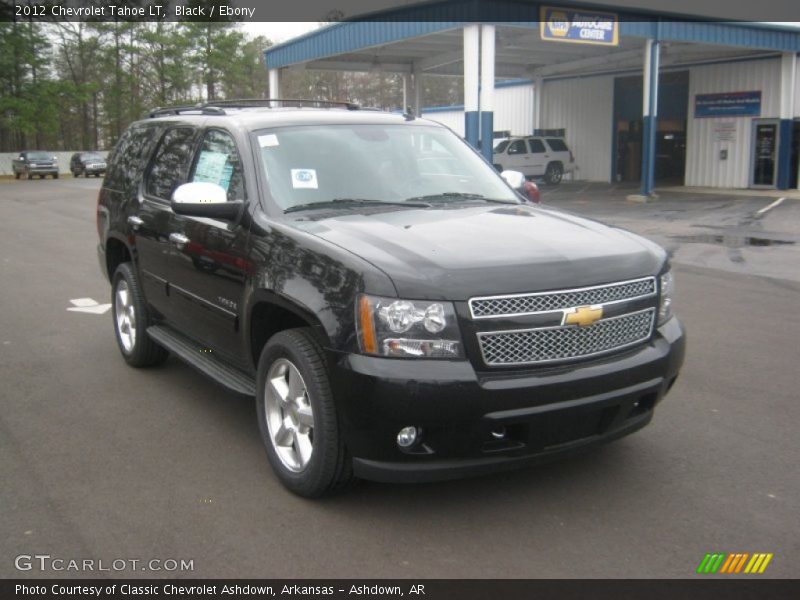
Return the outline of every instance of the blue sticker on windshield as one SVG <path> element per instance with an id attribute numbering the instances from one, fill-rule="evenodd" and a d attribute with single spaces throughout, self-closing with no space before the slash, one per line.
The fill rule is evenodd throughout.
<path id="1" fill-rule="evenodd" d="M 316 171 L 313 169 L 291 169 L 291 174 L 292 184 L 294 188 L 318 189 L 318 184 Z"/>

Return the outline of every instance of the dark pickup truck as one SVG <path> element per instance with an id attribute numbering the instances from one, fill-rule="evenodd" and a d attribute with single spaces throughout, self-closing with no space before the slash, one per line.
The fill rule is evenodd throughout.
<path id="1" fill-rule="evenodd" d="M 59 176 L 59 171 L 56 157 L 49 153 L 42 151 L 24 151 L 12 160 L 12 170 L 16 180 L 25 175 L 30 180 L 36 175 L 43 178 L 50 174 L 56 180 Z"/>
<path id="2" fill-rule="evenodd" d="M 412 116 L 364 110 L 349 104 L 267 101 L 261 106 L 232 102 L 196 107 L 159 109 L 127 130 L 111 155 L 97 206 L 100 266 L 112 285 L 114 331 L 124 360 L 136 368 L 157 364 L 171 352 L 232 391 L 256 397 L 258 421 L 268 458 L 278 478 L 295 493 L 311 497 L 335 490 L 355 477 L 381 481 L 410 482 L 452 478 L 529 465 L 624 436 L 645 426 L 676 378 L 684 358 L 684 332 L 672 309 L 673 280 L 665 250 L 627 231 L 527 202 L 518 189 L 525 180 L 520 173 L 499 173 L 467 144 L 444 126 Z"/>

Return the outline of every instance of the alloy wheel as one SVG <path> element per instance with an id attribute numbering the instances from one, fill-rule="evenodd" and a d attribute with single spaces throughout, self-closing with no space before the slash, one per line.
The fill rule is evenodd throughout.
<path id="1" fill-rule="evenodd" d="M 309 465 L 313 452 L 314 417 L 305 381 L 295 365 L 285 358 L 280 358 L 271 365 L 266 378 L 264 400 L 265 415 L 271 443 L 282 464 L 292 472 L 301 472 Z"/>

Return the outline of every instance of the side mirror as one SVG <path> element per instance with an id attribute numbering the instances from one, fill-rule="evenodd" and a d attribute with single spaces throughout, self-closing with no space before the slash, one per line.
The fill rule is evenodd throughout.
<path id="1" fill-rule="evenodd" d="M 212 218 L 226 220 L 235 220 L 242 210 L 243 204 L 242 200 L 228 201 L 226 190 L 217 184 L 206 182 L 191 182 L 179 186 L 173 193 L 171 201 L 172 210 L 177 214 L 188 216 Z"/>
<path id="2" fill-rule="evenodd" d="M 512 189 L 522 192 L 524 187 L 525 181 L 525 176 L 521 172 L 510 170 L 502 171 L 501 176 Z"/>
<path id="3" fill-rule="evenodd" d="M 501 177 L 505 180 L 507 184 L 520 194 L 529 202 L 538 204 L 540 201 L 540 193 L 538 187 L 535 183 L 526 180 L 525 176 L 521 172 L 510 170 L 506 170 L 501 173 Z"/>

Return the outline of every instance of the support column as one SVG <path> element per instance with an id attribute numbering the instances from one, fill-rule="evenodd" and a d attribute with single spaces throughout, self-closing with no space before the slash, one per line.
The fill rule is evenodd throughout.
<path id="1" fill-rule="evenodd" d="M 496 34 L 495 25 L 481 25 L 481 42 L 480 105 L 481 153 L 491 164 L 493 156 L 493 119 L 495 72 L 495 46 Z"/>
<path id="2" fill-rule="evenodd" d="M 479 73 L 480 57 L 479 52 L 480 26 L 476 24 L 467 24 L 463 30 L 463 43 L 464 95 L 465 140 L 475 148 L 479 148 Z"/>
<path id="3" fill-rule="evenodd" d="M 415 61 L 412 68 L 413 81 L 412 96 L 412 106 L 415 116 L 421 116 L 422 112 L 423 102 L 422 70 Z"/>
<path id="4" fill-rule="evenodd" d="M 408 108 L 408 76 L 404 74 L 402 77 L 402 99 L 401 112 L 405 113 Z"/>
<path id="5" fill-rule="evenodd" d="M 533 130 L 542 129 L 542 115 L 543 93 L 543 84 L 544 82 L 542 77 L 536 77 L 534 80 L 534 97 L 533 120 Z"/>
<path id="6" fill-rule="evenodd" d="M 268 81 L 269 90 L 268 98 L 281 98 L 280 85 L 280 74 L 279 69 L 269 69 L 268 74 Z"/>
<path id="7" fill-rule="evenodd" d="M 791 152 L 793 132 L 793 112 L 795 100 L 795 81 L 797 69 L 797 55 L 793 52 L 784 52 L 781 58 L 780 103 L 780 119 L 778 143 L 778 160 L 777 189 L 785 190 L 789 188 L 792 168 L 791 159 Z"/>
<path id="8" fill-rule="evenodd" d="M 643 125 L 641 187 L 641 195 L 646 198 L 653 195 L 655 174 L 655 159 L 657 124 L 659 57 L 659 40 L 647 39 L 645 47 L 645 56 L 643 86 Z"/>

